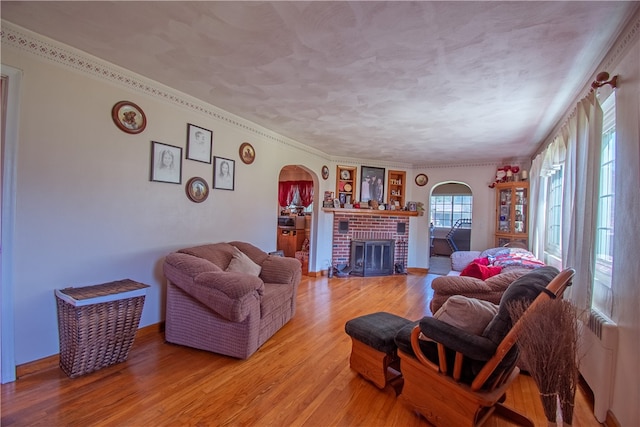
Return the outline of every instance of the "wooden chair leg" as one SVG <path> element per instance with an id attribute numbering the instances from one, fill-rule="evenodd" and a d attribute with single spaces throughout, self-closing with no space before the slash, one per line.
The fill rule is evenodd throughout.
<path id="1" fill-rule="evenodd" d="M 495 414 L 511 422 L 521 426 L 528 427 L 534 427 L 534 424 L 531 419 L 530 419 L 520 412 L 512 408 L 506 406 L 502 403 L 499 402 L 494 405 L 495 410 Z"/>

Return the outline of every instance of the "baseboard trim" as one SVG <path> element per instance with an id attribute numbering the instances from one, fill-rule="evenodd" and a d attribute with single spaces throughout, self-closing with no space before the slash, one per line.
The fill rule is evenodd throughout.
<path id="1" fill-rule="evenodd" d="M 60 359 L 59 353 L 54 355 L 16 366 L 16 379 L 17 379 L 43 371 L 59 367 Z M 165 326 L 164 322 L 149 325 L 138 329 L 136 333 L 136 339 L 140 339 L 150 335 L 160 333 L 164 331 Z"/>
<path id="2" fill-rule="evenodd" d="M 16 366 L 16 381 L 26 376 L 42 371 L 51 369 L 59 366 L 59 360 L 60 362 L 59 353 L 54 355 L 50 356 L 20 365 Z"/>
<path id="3" fill-rule="evenodd" d="M 406 270 L 410 273 L 423 274 L 428 274 L 429 270 L 428 268 L 423 268 L 411 267 Z"/>
<path id="4" fill-rule="evenodd" d="M 621 427 L 621 425 L 616 418 L 613 413 L 609 410 L 607 412 L 604 424 L 607 427 Z"/>

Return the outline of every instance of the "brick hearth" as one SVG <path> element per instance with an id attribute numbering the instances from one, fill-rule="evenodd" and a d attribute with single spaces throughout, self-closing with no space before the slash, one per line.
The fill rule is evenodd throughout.
<path id="1" fill-rule="evenodd" d="M 409 218 L 405 216 L 379 215 L 362 215 L 351 213 L 340 213 L 334 211 L 333 228 L 333 239 L 332 256 L 333 264 L 349 264 L 351 241 L 355 239 L 361 240 L 372 239 L 391 239 L 395 240 L 394 263 L 402 263 L 406 268 L 407 264 L 407 246 L 409 226 Z M 340 223 L 348 220 L 348 232 L 340 232 Z M 398 223 L 404 223 L 404 233 L 398 233 Z"/>

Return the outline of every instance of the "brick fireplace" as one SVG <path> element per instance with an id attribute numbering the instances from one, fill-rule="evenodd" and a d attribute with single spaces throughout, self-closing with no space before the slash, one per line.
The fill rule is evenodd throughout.
<path id="1" fill-rule="evenodd" d="M 407 264 L 407 246 L 409 226 L 409 218 L 405 215 L 394 215 L 387 213 L 378 215 L 370 213 L 346 212 L 342 213 L 337 208 L 334 212 L 332 257 L 333 265 L 350 263 L 351 241 L 382 240 L 394 240 L 394 264 L 400 264 L 406 268 Z"/>

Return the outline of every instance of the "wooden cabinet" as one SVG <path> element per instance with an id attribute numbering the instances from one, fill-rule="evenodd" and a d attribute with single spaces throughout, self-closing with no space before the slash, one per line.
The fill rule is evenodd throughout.
<path id="1" fill-rule="evenodd" d="M 357 167 L 337 166 L 336 181 L 336 197 L 340 202 L 342 208 L 346 204 L 352 204 L 356 201 L 357 175 Z"/>
<path id="2" fill-rule="evenodd" d="M 295 253 L 301 249 L 305 239 L 305 229 L 299 229 L 297 230 L 279 230 L 277 241 L 277 249 L 282 251 L 286 257 L 295 257 Z"/>
<path id="3" fill-rule="evenodd" d="M 506 183 L 499 183 L 495 185 L 496 195 L 496 219 L 495 240 L 496 246 L 503 246 L 508 243 L 515 242 L 521 243 L 528 247 L 528 234 L 529 182 L 508 182 Z"/>
<path id="4" fill-rule="evenodd" d="M 406 172 L 402 171 L 388 170 L 387 189 L 387 203 L 392 206 L 395 206 L 395 209 L 402 209 L 405 205 L 405 192 Z"/>

